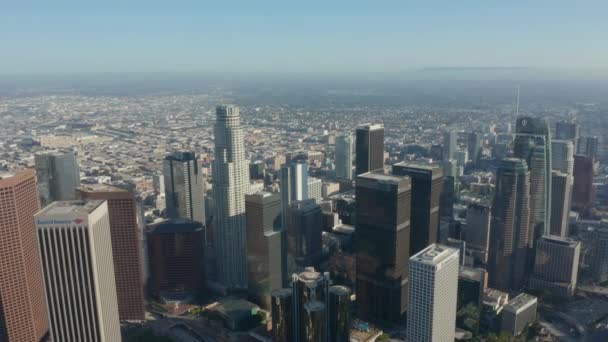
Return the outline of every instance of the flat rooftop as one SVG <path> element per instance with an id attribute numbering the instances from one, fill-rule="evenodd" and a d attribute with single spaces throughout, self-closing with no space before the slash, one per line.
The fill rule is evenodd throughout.
<path id="1" fill-rule="evenodd" d="M 393 167 L 398 167 L 405 168 L 422 170 L 429 171 L 441 171 L 441 167 L 436 164 L 430 163 L 423 163 L 407 162 L 403 161 L 405 162 L 400 162 L 393 165 Z"/>
<path id="2" fill-rule="evenodd" d="M 149 233 L 152 234 L 165 234 L 184 233 L 188 233 L 195 232 L 202 229 L 202 224 L 199 222 L 183 218 L 178 218 L 174 219 L 168 219 L 154 224 L 148 225 Z"/>
<path id="3" fill-rule="evenodd" d="M 370 172 L 359 175 L 357 178 L 360 178 L 370 180 L 374 180 L 397 185 L 404 181 L 407 177 L 404 176 L 388 175 L 383 174 L 379 173 Z"/>
<path id="4" fill-rule="evenodd" d="M 507 303 L 506 308 L 510 308 L 516 311 L 522 310 L 536 303 L 538 299 L 534 296 L 530 295 L 526 293 L 521 293 Z"/>
<path id="5" fill-rule="evenodd" d="M 52 203 L 37 213 L 37 217 L 39 215 L 59 216 L 64 215 L 87 215 L 91 213 L 105 201 L 102 200 L 77 200 L 73 201 L 57 201 Z"/>
<path id="6" fill-rule="evenodd" d="M 432 244 L 416 254 L 409 259 L 412 261 L 432 265 L 436 265 L 446 260 L 454 255 L 458 258 L 459 254 L 459 250 L 457 249 L 438 244 Z"/>
<path id="7" fill-rule="evenodd" d="M 127 191 L 121 188 L 108 184 L 84 184 L 86 185 L 82 185 L 77 189 L 86 192 L 127 192 Z"/>
<path id="8" fill-rule="evenodd" d="M 384 125 L 382 124 L 378 124 L 364 123 L 366 124 L 361 124 L 356 127 L 358 129 L 364 129 L 373 130 L 384 129 Z"/>
<path id="9" fill-rule="evenodd" d="M 566 247 L 570 247 L 574 248 L 581 243 L 580 242 L 573 239 L 558 236 L 550 235 L 544 235 L 541 239 L 541 241 Z"/>

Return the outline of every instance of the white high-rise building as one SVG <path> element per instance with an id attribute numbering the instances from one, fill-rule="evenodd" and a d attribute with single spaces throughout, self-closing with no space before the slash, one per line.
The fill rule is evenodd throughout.
<path id="1" fill-rule="evenodd" d="M 110 342 L 121 341 L 120 328 L 108 208 L 106 201 L 91 200 L 89 201 L 55 201 L 35 215 L 35 220 L 42 263 L 49 316 L 51 337 L 52 341 L 73 342 L 87 341 Z"/>
<path id="2" fill-rule="evenodd" d="M 240 124 L 239 108 L 232 105 L 223 105 L 216 108 L 216 121 L 214 129 L 215 141 L 215 158 L 212 171 L 213 177 L 213 192 L 215 204 L 214 227 L 215 231 L 214 242 L 218 266 L 219 282 L 230 288 L 247 288 L 246 238 L 245 219 L 245 195 L 249 186 L 249 168 L 244 149 L 243 131 Z"/>
<path id="3" fill-rule="evenodd" d="M 348 134 L 336 138 L 335 151 L 335 163 L 336 177 L 340 179 L 347 179 L 352 180 L 353 176 L 353 139 L 352 135 Z"/>
<path id="4" fill-rule="evenodd" d="M 444 160 L 451 160 L 456 158 L 457 142 L 457 132 L 455 131 L 450 129 L 444 133 Z"/>
<path id="5" fill-rule="evenodd" d="M 314 199 L 318 205 L 323 200 L 322 191 L 322 183 L 321 179 L 313 177 L 308 177 L 308 198 L 310 199 Z"/>
<path id="6" fill-rule="evenodd" d="M 572 141 L 568 140 L 553 140 L 551 143 L 552 151 L 551 149 L 552 169 L 573 176 L 574 162 L 574 145 Z"/>
<path id="7" fill-rule="evenodd" d="M 454 340 L 456 319 L 458 283 L 459 267 L 459 250 L 436 244 L 432 244 L 410 258 L 409 269 L 409 274 L 407 328 L 407 341 L 426 342 L 445 342 Z"/>

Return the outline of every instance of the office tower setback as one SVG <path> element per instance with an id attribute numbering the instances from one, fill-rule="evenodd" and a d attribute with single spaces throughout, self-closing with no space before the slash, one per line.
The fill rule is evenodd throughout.
<path id="1" fill-rule="evenodd" d="M 184 218 L 200 222 L 205 223 L 204 201 L 205 181 L 196 157 L 193 152 L 176 152 L 167 156 L 164 160 L 163 168 L 167 216 L 170 218 Z"/>
<path id="2" fill-rule="evenodd" d="M 246 243 L 245 212 L 245 194 L 248 188 L 248 166 L 245 154 L 243 135 L 243 130 L 240 124 L 239 107 L 229 105 L 227 106 L 218 106 L 216 110 L 217 117 L 214 129 L 215 143 L 215 158 L 213 166 L 213 192 L 215 203 L 214 228 L 214 244 L 218 265 L 219 279 L 222 284 L 230 288 L 247 288 Z"/>
<path id="3" fill-rule="evenodd" d="M 313 177 L 309 177 L 308 180 L 308 194 L 307 198 L 310 199 L 314 199 L 316 203 L 320 203 L 323 199 L 322 192 L 323 185 L 321 179 Z"/>
<path id="4" fill-rule="evenodd" d="M 592 160 L 596 160 L 598 152 L 599 146 L 599 141 L 598 137 L 593 137 L 587 136 L 585 137 L 579 137 L 577 145 L 577 151 L 576 149 L 577 154 L 584 155 L 592 159 Z"/>
<path id="5" fill-rule="evenodd" d="M 559 297 L 569 297 L 573 295 L 577 284 L 579 261 L 581 249 L 581 243 L 572 239 L 548 235 L 543 237 L 537 241 L 534 269 L 530 282 L 530 286 L 535 289 L 550 291 L 552 295 Z"/>
<path id="6" fill-rule="evenodd" d="M 356 294 L 361 316 L 366 319 L 379 320 L 397 322 L 406 310 L 407 306 L 407 290 L 408 258 L 410 250 L 410 233 L 411 182 L 410 177 L 367 173 L 357 177 L 356 184 L 356 227 L 355 231 L 356 249 Z"/>
<path id="7" fill-rule="evenodd" d="M 39 342 L 48 333 L 49 327 L 41 264 L 37 242 L 33 216 L 40 208 L 38 194 L 36 187 L 36 177 L 34 171 L 22 171 L 15 174 L 0 173 L 0 253 L 0 341 L 7 342 Z"/>
<path id="8" fill-rule="evenodd" d="M 466 244 L 467 250 L 471 252 L 476 261 L 484 265 L 487 263 L 488 259 L 491 234 L 492 210 L 492 206 L 490 202 L 482 202 L 478 203 L 472 203 L 468 205 L 466 213 Z"/>
<path id="9" fill-rule="evenodd" d="M 443 156 L 445 160 L 452 160 L 456 158 L 457 142 L 457 132 L 453 130 L 450 129 L 444 133 L 444 139 L 443 144 L 444 148 L 444 152 Z"/>
<path id="10" fill-rule="evenodd" d="M 339 136 L 336 138 L 335 151 L 335 165 L 336 177 L 340 179 L 344 179 L 353 180 L 353 139 L 352 135 L 348 134 L 346 135 Z"/>
<path id="11" fill-rule="evenodd" d="M 425 342 L 444 341 L 453 341 L 455 333 L 459 269 L 459 250 L 436 244 L 432 244 L 410 258 L 407 327 L 407 341 Z"/>
<path id="12" fill-rule="evenodd" d="M 322 250 L 322 212 L 320 206 L 311 199 L 300 201 L 295 201 L 291 203 L 288 213 L 288 227 L 287 231 L 288 237 L 288 271 L 294 272 L 309 266 L 314 266 L 320 261 Z"/>
<path id="13" fill-rule="evenodd" d="M 593 238 L 592 243 L 592 253 L 591 268 L 594 279 L 599 283 L 602 283 L 608 281 L 608 228 L 604 225 L 594 231 L 592 235 Z"/>
<path id="14" fill-rule="evenodd" d="M 442 192 L 443 184 L 443 173 L 441 168 L 434 165 L 416 164 L 403 162 L 393 165 L 393 174 L 399 176 L 408 176 L 411 181 L 411 225 L 410 248 L 409 255 L 414 255 L 431 244 L 438 242 L 440 205 L 440 196 Z"/>
<path id="15" fill-rule="evenodd" d="M 117 297 L 108 206 L 106 201 L 92 200 L 88 201 L 56 201 L 36 214 L 35 218 L 44 273 L 44 279 L 52 340 L 66 342 L 92 341 L 112 342 L 121 340 Z"/>
<path id="16" fill-rule="evenodd" d="M 282 208 L 282 226 L 286 231 L 288 224 L 288 213 L 290 205 L 293 201 L 298 201 L 308 199 L 309 192 L 308 189 L 308 166 L 306 162 L 298 161 L 300 162 L 292 162 L 281 166 L 280 181 L 281 204 Z"/>
<path id="17" fill-rule="evenodd" d="M 271 292 L 277 289 L 283 288 L 286 277 L 286 268 L 285 248 L 283 248 L 282 236 L 284 233 L 282 229 L 280 220 L 281 210 L 281 201 L 279 195 L 266 192 L 260 192 L 246 196 L 247 258 L 248 292 L 251 300 L 266 310 L 271 310 Z"/>
<path id="18" fill-rule="evenodd" d="M 468 136 L 467 144 L 468 156 L 471 163 L 476 164 L 480 158 L 482 150 L 481 143 L 481 135 L 476 132 L 470 132 Z"/>
<path id="19" fill-rule="evenodd" d="M 174 292 L 188 292 L 194 295 L 199 294 L 204 288 L 204 256 L 203 227 L 200 222 L 182 218 L 170 219 L 148 226 L 147 240 L 150 270 L 149 286 L 152 293 L 157 297 Z"/>
<path id="20" fill-rule="evenodd" d="M 44 207 L 55 201 L 71 200 L 75 199 L 75 190 L 80 184 L 80 174 L 78 165 L 73 152 L 63 152 L 56 151 L 52 152 L 48 152 L 35 155 L 35 164 L 37 180 L 37 186 L 40 197 L 41 206 Z"/>
<path id="21" fill-rule="evenodd" d="M 573 176 L 557 171 L 553 171 L 552 174 L 552 198 L 550 234 L 555 236 L 568 237 L 568 224 L 573 183 Z"/>
<path id="22" fill-rule="evenodd" d="M 356 155 L 355 159 L 356 171 L 356 177 L 364 173 L 383 170 L 384 164 L 384 126 L 381 124 L 363 124 L 356 127 Z"/>
<path id="23" fill-rule="evenodd" d="M 529 227 L 530 180 L 530 172 L 527 167 L 526 162 L 520 159 L 509 158 L 502 161 L 497 171 L 496 178 L 496 188 L 493 206 L 490 247 L 488 267 L 490 286 L 499 290 L 520 289 L 524 284 L 524 279 L 528 249 L 532 246 L 529 242 L 533 237 L 530 233 Z"/>
<path id="24" fill-rule="evenodd" d="M 574 146 L 572 141 L 564 140 L 552 140 L 552 166 L 553 170 L 556 170 L 566 174 L 573 175 L 574 163 Z"/>
<path id="25" fill-rule="evenodd" d="M 589 157 L 581 155 L 576 155 L 574 159 L 574 163 L 572 199 L 572 209 L 578 211 L 584 211 L 590 209 L 593 203 L 594 194 L 593 181 L 593 159 Z"/>
<path id="26" fill-rule="evenodd" d="M 530 171 L 530 220 L 531 224 L 530 229 L 534 231 L 532 235 L 535 241 L 541 236 L 549 233 L 551 206 L 551 183 L 552 179 L 551 175 L 552 167 L 551 137 L 549 128 L 547 123 L 544 119 L 528 117 L 518 117 L 516 124 L 516 134 L 514 144 L 514 157 L 525 160 Z"/>
<path id="27" fill-rule="evenodd" d="M 118 303 L 120 321 L 145 320 L 144 303 L 141 248 L 140 244 L 141 240 L 136 213 L 136 205 L 134 193 L 107 184 L 93 184 L 82 186 L 76 190 L 78 198 L 82 200 L 103 200 L 107 201 L 109 215 L 116 286 L 116 292 Z"/>

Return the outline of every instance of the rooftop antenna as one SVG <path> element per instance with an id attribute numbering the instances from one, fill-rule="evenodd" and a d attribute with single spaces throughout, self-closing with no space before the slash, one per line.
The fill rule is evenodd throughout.
<path id="1" fill-rule="evenodd" d="M 520 96 L 520 85 L 517 85 L 517 94 L 516 111 L 516 117 L 519 117 L 519 112 Z"/>

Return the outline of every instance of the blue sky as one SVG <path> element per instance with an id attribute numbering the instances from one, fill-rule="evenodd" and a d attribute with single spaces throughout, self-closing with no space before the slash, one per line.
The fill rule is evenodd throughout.
<path id="1" fill-rule="evenodd" d="M 387 0 L 267 1 L 258 0 L 238 1 L 227 0 L 209 1 L 148 1 L 130 0 L 118 1 L 6 0 L 0 2 L 0 73 L 161 71 L 270 72 L 395 72 L 428 67 L 479 67 L 514 66 L 608 74 L 608 1 L 512 0 L 459 0 L 391 1 Z"/>

